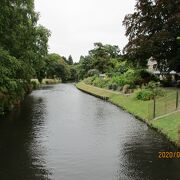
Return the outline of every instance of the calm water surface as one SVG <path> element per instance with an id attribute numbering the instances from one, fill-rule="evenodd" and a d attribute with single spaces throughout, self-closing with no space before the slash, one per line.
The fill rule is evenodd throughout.
<path id="1" fill-rule="evenodd" d="M 34 92 L 26 98 L 21 108 L 11 114 L 7 117 L 0 120 L 0 180 L 73 180 L 168 180 L 180 180 L 180 160 L 177 159 L 171 160 L 158 159 L 158 151 L 178 151 L 167 140 L 153 130 L 149 128 L 143 123 L 137 120 L 132 116 L 113 105 L 91 96 L 83 93 L 75 88 L 72 84 L 59 84 L 61 85 L 48 86 Z"/>

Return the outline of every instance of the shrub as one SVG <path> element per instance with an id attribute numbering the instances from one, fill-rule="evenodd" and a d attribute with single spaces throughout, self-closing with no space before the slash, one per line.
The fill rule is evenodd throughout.
<path id="1" fill-rule="evenodd" d="M 149 100 L 153 98 L 153 94 L 152 91 L 151 91 L 147 89 L 142 89 L 144 90 L 139 91 L 136 96 L 137 99 L 147 101 L 145 100 Z"/>
<path id="2" fill-rule="evenodd" d="M 96 78 L 93 77 L 89 77 L 85 79 L 84 78 L 84 83 L 90 85 L 92 84 L 94 79 Z"/>
<path id="3" fill-rule="evenodd" d="M 101 88 L 105 88 L 109 86 L 108 85 L 110 81 L 110 79 L 108 78 L 103 78 L 95 77 L 95 78 L 92 83 L 93 85 Z"/>
<path id="4" fill-rule="evenodd" d="M 111 91 L 112 87 L 112 84 L 109 84 L 108 86 L 108 90 L 109 88 Z"/>
<path id="5" fill-rule="evenodd" d="M 114 91 L 117 90 L 117 86 L 118 87 L 116 83 L 113 83 L 112 86 L 112 88 Z"/>
<path id="6" fill-rule="evenodd" d="M 163 96 L 165 95 L 165 91 L 159 87 L 159 84 L 155 82 L 151 81 L 152 82 L 149 82 L 148 86 L 143 89 L 137 93 L 136 97 L 138 98 L 136 99 L 143 100 L 149 100 L 153 99 L 153 97 L 159 96 Z"/>
<path id="7" fill-rule="evenodd" d="M 130 87 L 131 86 L 127 84 L 123 86 L 123 93 L 126 94 L 128 93 Z"/>
<path id="8" fill-rule="evenodd" d="M 153 96 L 164 96 L 165 95 L 165 91 L 159 87 L 161 85 L 159 83 L 152 81 L 150 82 L 149 82 L 148 86 L 145 88 L 149 90 L 153 93 Z"/>
<path id="9" fill-rule="evenodd" d="M 99 71 L 96 69 L 90 69 L 87 74 L 88 76 L 92 76 L 99 75 Z"/>
<path id="10" fill-rule="evenodd" d="M 33 79 L 32 78 L 31 83 L 33 89 L 38 89 L 40 85 L 39 81 L 37 79 Z"/>
<path id="11" fill-rule="evenodd" d="M 124 86 L 126 84 L 131 84 L 134 82 L 130 79 L 129 79 L 124 75 L 119 75 L 121 76 L 116 76 L 112 77 L 112 83 L 115 83 L 119 86 Z"/>

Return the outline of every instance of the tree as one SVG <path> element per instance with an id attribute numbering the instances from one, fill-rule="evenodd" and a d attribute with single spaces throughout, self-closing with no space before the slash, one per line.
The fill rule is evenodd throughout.
<path id="1" fill-rule="evenodd" d="M 180 33 L 180 25 L 179 27 L 180 19 L 179 11 L 180 7 L 180 3 L 179 0 L 138 0 L 135 7 L 135 13 L 126 15 L 123 22 L 126 28 L 126 34 L 129 38 L 129 43 L 125 46 L 124 51 L 128 57 L 130 59 L 137 65 L 145 66 L 147 62 L 147 58 L 153 56 L 157 60 L 159 69 L 164 71 L 165 70 L 170 70 L 175 68 L 173 61 L 174 57 L 177 57 L 179 45 L 178 46 L 177 38 Z"/>
<path id="2" fill-rule="evenodd" d="M 24 67 L 26 70 L 26 74 L 21 74 L 21 78 L 29 81 L 36 73 L 39 77 L 39 73 L 44 63 L 44 58 L 47 54 L 48 50 L 47 43 L 48 45 L 48 39 L 51 33 L 47 29 L 42 26 L 37 26 L 38 17 L 38 13 L 35 12 L 34 7 L 34 0 L 26 0 L 28 1 L 20 0 L 15 0 L 17 1 L 11 0 L 7 1 L 5 0 L 1 0 L 0 13 L 0 47 L 8 51 L 10 55 L 15 57 L 19 61 L 23 62 Z"/>
<path id="3" fill-rule="evenodd" d="M 93 69 L 93 59 L 92 57 L 88 55 L 89 56 L 81 56 L 80 59 L 79 64 L 77 66 L 78 75 L 78 79 L 84 79 L 82 78 L 86 77 L 87 73 L 90 69 Z"/>
<path id="4" fill-rule="evenodd" d="M 45 27 L 37 25 L 38 18 L 39 14 L 35 12 L 34 7 L 34 0 L 1 0 L 0 7 L 0 94 L 3 94 L 3 98 L 0 102 L 0 113 L 4 111 L 7 108 L 4 106 L 11 107 L 14 103 L 18 103 L 20 99 L 21 100 L 25 93 L 30 92 L 32 88 L 30 81 L 31 78 L 37 76 L 40 81 L 44 76 L 44 68 L 46 59 L 48 52 L 48 40 L 50 33 Z"/>
<path id="5" fill-rule="evenodd" d="M 44 72 L 44 68 L 48 53 L 48 39 L 50 35 L 49 29 L 48 31 L 45 27 L 44 27 L 40 25 L 36 27 L 36 42 L 34 46 L 35 53 L 34 56 L 34 60 L 33 65 L 36 72 L 36 75 L 40 83 L 42 80 L 45 76 Z"/>
<path id="6" fill-rule="evenodd" d="M 69 66 L 63 59 L 60 55 L 53 53 L 54 54 L 49 54 L 47 59 L 46 61 L 46 65 L 44 71 L 47 76 L 47 77 L 52 78 L 56 77 L 60 78 L 64 81 L 68 80 L 68 79 L 70 76 L 70 68 Z"/>
<path id="7" fill-rule="evenodd" d="M 92 68 L 90 69 L 96 69 L 103 73 L 107 72 L 112 65 L 111 59 L 115 58 L 117 59 L 121 57 L 120 55 L 120 51 L 118 47 L 119 46 L 105 45 L 101 44 L 103 43 L 94 43 L 95 48 L 90 51 L 89 50 L 89 55 L 92 57 L 93 61 Z"/>
<path id="8" fill-rule="evenodd" d="M 71 55 L 69 55 L 68 59 L 68 63 L 69 65 L 73 65 L 73 59 Z"/>
<path id="9" fill-rule="evenodd" d="M 91 50 L 90 50 L 88 55 L 86 56 L 81 56 L 80 59 L 79 64 L 76 66 L 78 67 L 77 70 L 79 78 L 79 79 L 83 79 L 83 78 L 88 76 L 88 72 L 92 70 L 96 70 L 101 73 L 108 73 L 112 71 L 115 67 L 115 70 L 119 70 L 120 69 L 118 64 L 121 62 L 122 57 L 120 53 L 119 47 L 114 45 L 107 45 L 109 44 L 104 45 L 101 43 L 94 43 L 94 48 Z"/>

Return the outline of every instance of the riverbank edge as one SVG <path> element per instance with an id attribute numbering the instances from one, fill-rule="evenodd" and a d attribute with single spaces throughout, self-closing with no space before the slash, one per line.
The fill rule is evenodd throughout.
<path id="1" fill-rule="evenodd" d="M 43 79 L 42 83 L 38 83 L 40 82 L 36 79 L 31 79 L 31 81 L 28 85 L 27 83 L 27 90 L 26 90 L 22 88 L 24 91 L 24 93 L 19 96 L 21 97 L 14 97 L 11 99 L 7 98 L 5 95 L 4 99 L 5 98 L 6 105 L 1 106 L 3 105 L 0 102 L 0 116 L 2 116 L 6 115 L 11 112 L 16 108 L 20 107 L 26 96 L 32 93 L 32 91 L 37 90 L 42 88 L 42 86 L 47 85 L 49 85 L 58 84 L 62 82 L 61 80 L 51 79 Z M 12 99 L 16 99 L 12 102 L 11 101 Z M 0 93 L 1 95 L 1 91 Z M 9 96 L 8 94 L 7 96 Z M 1 97 L 0 99 L 1 101 Z"/>
<path id="2" fill-rule="evenodd" d="M 85 83 L 81 82 L 75 84 L 76 88 L 83 92 L 96 97 L 106 101 L 120 108 L 126 112 L 132 115 L 137 119 L 144 123 L 149 127 L 153 129 L 157 132 L 164 136 L 167 140 L 180 149 L 180 144 L 179 144 L 168 136 L 169 135 L 164 132 L 159 128 L 155 127 L 149 120 L 142 117 L 138 115 L 137 115 L 133 112 L 132 112 L 127 108 L 126 108 L 122 105 L 120 105 L 114 102 L 110 97 L 111 96 L 104 96 L 97 94 L 91 90 L 97 87 L 90 85 L 86 85 Z M 101 88 L 100 87 L 101 91 L 108 91 L 108 90 Z M 116 93 L 111 91 L 110 93 L 111 93 L 115 95 L 117 95 Z M 87 86 L 88 88 L 88 90 L 84 87 Z M 119 94 L 119 96 L 123 96 L 121 95 Z"/>

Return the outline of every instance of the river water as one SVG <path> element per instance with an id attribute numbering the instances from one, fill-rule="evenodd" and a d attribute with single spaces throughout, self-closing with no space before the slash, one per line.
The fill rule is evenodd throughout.
<path id="1" fill-rule="evenodd" d="M 21 107 L 17 110 L 13 112 L 5 118 L 1 117 L 0 124 L 0 180 L 73 180 L 168 180 L 180 180 L 180 159 L 158 159 L 158 151 L 178 151 L 165 138 L 147 126 L 119 108 L 106 102 L 86 94 L 78 90 L 71 84 L 61 84 L 59 85 L 47 86 L 40 90 L 35 91 L 30 95 L 26 97 Z"/>

